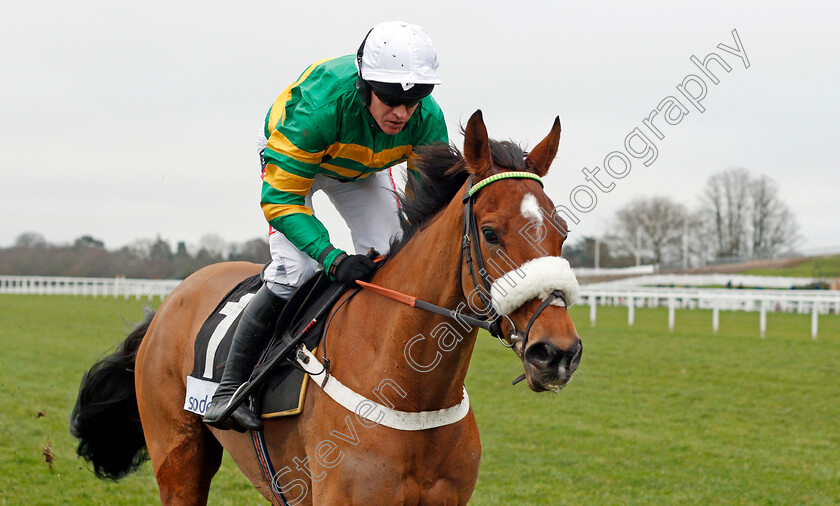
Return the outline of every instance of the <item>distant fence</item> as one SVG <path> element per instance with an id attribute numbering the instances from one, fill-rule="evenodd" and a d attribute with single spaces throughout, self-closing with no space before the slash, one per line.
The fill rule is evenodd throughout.
<path id="1" fill-rule="evenodd" d="M 742 286 L 760 288 L 779 288 L 786 289 L 794 287 L 813 285 L 821 280 L 820 278 L 798 277 L 766 276 L 733 274 L 709 273 L 711 274 L 655 274 L 638 276 L 616 280 L 589 284 L 589 288 L 624 288 L 648 286 L 653 285 L 666 286 L 671 285 L 676 287 L 695 286 L 728 286 L 735 287 Z M 575 269 L 576 274 L 581 269 Z"/>
<path id="2" fill-rule="evenodd" d="M 125 278 L 65 277 L 41 276 L 18 276 L 0 275 L 0 294 L 71 295 L 78 296 L 140 298 L 150 298 L 159 297 L 163 300 L 182 280 L 154 280 Z"/>
<path id="3" fill-rule="evenodd" d="M 714 332 L 718 331 L 720 310 L 760 312 L 759 327 L 761 337 L 766 333 L 766 312 L 790 312 L 811 314 L 811 333 L 813 338 L 817 337 L 819 315 L 840 314 L 840 290 L 711 289 L 697 288 L 650 288 L 646 287 L 608 288 L 595 285 L 582 285 L 581 290 L 582 299 L 580 303 L 590 307 L 590 323 L 595 326 L 598 305 L 623 306 L 628 307 L 628 324 L 633 326 L 636 307 L 667 307 L 669 329 L 675 330 L 675 309 L 712 309 L 712 327 Z M 0 294 L 74 295 L 78 296 L 140 298 L 166 297 L 181 281 L 177 280 L 154 280 L 115 278 L 94 278 L 0 275 Z"/>
<path id="4" fill-rule="evenodd" d="M 598 305 L 626 306 L 628 310 L 628 325 L 633 326 L 635 307 L 668 307 L 668 329 L 675 330 L 675 312 L 676 308 L 693 309 L 712 309 L 712 330 L 717 333 L 719 326 L 719 314 L 720 310 L 760 312 L 759 329 L 762 338 L 766 332 L 766 312 L 791 312 L 811 314 L 811 338 L 817 338 L 819 315 L 840 314 L 840 290 L 775 290 L 676 288 L 598 288 L 593 285 L 582 285 L 582 303 L 590 306 L 590 323 L 595 326 Z"/>
<path id="5" fill-rule="evenodd" d="M 607 268 L 575 267 L 574 271 L 577 276 L 596 276 L 619 275 L 633 275 L 650 274 L 655 273 L 658 269 L 658 264 L 651 264 L 645 265 L 616 268 Z"/>
<path id="6" fill-rule="evenodd" d="M 726 264 L 747 262 L 755 260 L 767 260 L 804 257 L 809 258 L 840 255 L 840 246 L 834 246 L 830 247 L 812 248 L 807 249 L 790 251 L 778 254 L 768 257 L 753 256 L 749 255 L 718 258 L 706 261 L 703 265 L 722 265 Z M 675 262 L 675 263 L 661 266 L 665 268 L 682 269 L 682 262 Z"/>

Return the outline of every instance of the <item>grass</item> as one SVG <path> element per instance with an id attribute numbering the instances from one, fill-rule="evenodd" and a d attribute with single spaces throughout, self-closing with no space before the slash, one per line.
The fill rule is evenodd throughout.
<path id="1" fill-rule="evenodd" d="M 98 480 L 85 463 L 75 456 L 76 440 L 69 434 L 69 414 L 75 402 L 81 377 L 97 359 L 112 349 L 143 316 L 142 303 L 135 300 L 48 296 L 0 295 L 0 435 L 0 504 L 18 505 L 89 504 L 159 504 L 157 486 L 148 463 L 138 472 L 117 483 Z M 226 454 L 223 467 L 213 484 L 212 504 L 266 504 Z M 47 445 L 55 456 L 52 470 L 44 461 L 42 451 Z"/>
<path id="2" fill-rule="evenodd" d="M 483 451 L 479 480 L 472 504 L 642 504 L 709 503 L 754 504 L 837 503 L 840 499 L 840 429 L 840 384 L 836 381 L 840 355 L 840 316 L 821 316 L 819 340 L 810 340 L 810 315 L 769 314 L 767 338 L 758 338 L 758 314 L 722 312 L 719 334 L 711 334 L 711 312 L 677 310 L 675 334 L 668 331 L 666 309 L 637 308 L 635 327 L 627 328 L 625 309 L 599 306 L 597 327 L 588 326 L 588 308 L 572 309 L 586 348 L 581 366 L 571 384 L 559 394 L 534 395 L 523 385 L 509 386 L 522 369 L 513 354 L 485 335 L 479 338 L 467 384 L 480 429 Z M 99 481 L 75 455 L 75 442 L 68 432 L 68 414 L 74 402 L 80 378 L 94 360 L 116 344 L 132 322 L 142 318 L 141 304 L 136 300 L 1 295 L 0 308 L 0 504 L 152 504 L 158 502 L 157 488 L 149 465 L 118 483 Z M 211 504 L 266 504 L 227 456 L 211 492 Z M 51 471 L 40 453 L 48 444 L 56 458 Z"/>
<path id="3" fill-rule="evenodd" d="M 635 328 L 628 330 L 624 308 L 599 308 L 597 327 L 589 328 L 586 307 L 572 311 L 584 341 L 584 357 L 576 378 L 558 396 L 539 396 L 505 385 L 519 370 L 503 350 L 482 342 L 470 373 L 469 383 L 483 442 L 482 470 L 474 499 L 477 504 L 574 503 L 718 503 L 755 504 L 834 503 L 840 499 L 840 443 L 837 365 L 840 361 L 840 317 L 821 318 L 821 339 L 811 341 L 806 315 L 769 314 L 767 338 L 759 339 L 757 313 L 722 313 L 719 335 L 712 334 L 710 311 L 677 311 L 676 333 L 667 331 L 667 309 L 637 309 Z"/>
<path id="4" fill-rule="evenodd" d="M 743 274 L 770 276 L 814 277 L 824 277 L 831 278 L 840 277 L 840 255 L 820 257 L 807 260 L 792 267 L 782 268 L 752 269 L 744 271 Z"/>

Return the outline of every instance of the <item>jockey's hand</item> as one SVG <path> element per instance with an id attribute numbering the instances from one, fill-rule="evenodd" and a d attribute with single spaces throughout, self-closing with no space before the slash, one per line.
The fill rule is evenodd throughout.
<path id="1" fill-rule="evenodd" d="M 342 255 L 334 261 L 331 267 L 332 274 L 336 280 L 350 286 L 354 286 L 356 280 L 368 280 L 376 269 L 376 263 L 365 254 L 356 254 L 354 255 Z"/>

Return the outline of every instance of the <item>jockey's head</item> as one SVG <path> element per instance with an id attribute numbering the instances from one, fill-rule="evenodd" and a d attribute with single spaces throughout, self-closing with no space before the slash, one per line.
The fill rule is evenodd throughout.
<path id="1" fill-rule="evenodd" d="M 357 53 L 358 76 L 356 85 L 360 97 L 381 129 L 387 134 L 394 135 L 400 132 L 412 115 L 420 101 L 431 93 L 434 85 L 442 83 L 437 74 L 438 63 L 437 55 L 430 38 L 422 27 L 399 21 L 379 23 L 368 32 Z"/>

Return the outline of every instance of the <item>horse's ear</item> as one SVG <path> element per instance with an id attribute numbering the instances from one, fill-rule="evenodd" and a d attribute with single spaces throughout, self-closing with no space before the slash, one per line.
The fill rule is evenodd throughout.
<path id="1" fill-rule="evenodd" d="M 561 131 L 560 116 L 556 117 L 550 133 L 530 152 L 525 161 L 525 165 L 541 177 L 545 175 L 557 153 Z"/>
<path id="2" fill-rule="evenodd" d="M 468 171 L 474 175 L 479 176 L 484 172 L 489 169 L 492 163 L 492 159 L 487 131 L 483 119 L 481 110 L 477 110 L 469 119 L 465 130 L 464 153 Z"/>

